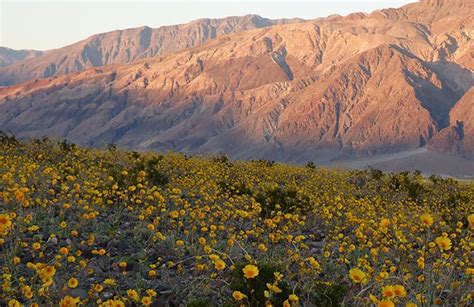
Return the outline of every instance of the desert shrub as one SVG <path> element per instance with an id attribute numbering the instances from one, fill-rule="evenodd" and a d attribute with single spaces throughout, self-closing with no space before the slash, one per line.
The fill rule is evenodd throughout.
<path id="1" fill-rule="evenodd" d="M 314 305 L 318 307 L 336 307 L 341 305 L 348 290 L 348 286 L 340 283 L 329 282 L 319 281 L 315 281 L 312 287 L 312 291 L 311 295 Z"/>
<path id="2" fill-rule="evenodd" d="M 231 195 L 253 195 L 253 191 L 252 190 L 247 183 L 239 181 L 225 182 L 227 181 L 219 181 L 218 184 L 220 188 L 224 191 L 228 192 Z"/>
<path id="3" fill-rule="evenodd" d="M 62 151 L 68 152 L 73 150 L 77 148 L 77 145 L 68 141 L 69 140 L 64 139 L 63 141 L 59 142 L 59 145 Z"/>
<path id="4" fill-rule="evenodd" d="M 271 167 L 275 165 L 275 161 L 271 160 L 261 159 L 254 159 L 250 161 L 255 164 L 262 165 L 267 167 Z"/>
<path id="5" fill-rule="evenodd" d="M 202 299 L 197 298 L 189 300 L 186 304 L 187 307 L 206 307 L 211 306 L 210 302 L 206 299 Z"/>
<path id="6" fill-rule="evenodd" d="M 250 306 L 266 306 L 266 303 L 270 302 L 276 306 L 282 306 L 283 302 L 287 299 L 291 291 L 287 283 L 283 281 L 276 283 L 275 273 L 282 272 L 276 265 L 269 263 L 258 263 L 259 273 L 255 278 L 250 279 L 246 279 L 244 275 L 243 270 L 246 264 L 240 263 L 235 265 L 235 270 L 232 271 L 232 282 L 229 288 L 233 291 L 239 291 L 243 293 L 247 296 L 247 301 Z M 267 285 L 275 285 L 282 291 L 279 293 L 272 293 L 271 297 L 265 297 L 265 291 L 271 292 Z"/>
<path id="7" fill-rule="evenodd" d="M 316 169 L 317 166 L 316 165 L 313 161 L 310 161 L 306 163 L 305 166 L 306 167 L 310 169 Z"/>
<path id="8" fill-rule="evenodd" d="M 304 195 L 299 195 L 295 187 L 278 187 L 264 192 L 260 192 L 255 198 L 262 206 L 262 211 L 261 213 L 263 217 L 268 217 L 272 215 L 272 212 L 279 211 L 286 213 L 290 213 L 299 210 L 305 211 L 309 209 L 310 204 L 310 200 L 308 196 Z"/>
<path id="9" fill-rule="evenodd" d="M 232 167 L 233 165 L 228 156 L 224 155 L 218 155 L 220 156 L 213 157 L 212 160 L 213 162 L 223 164 L 229 167 Z"/>
<path id="10" fill-rule="evenodd" d="M 12 145 L 18 145 L 19 142 L 18 141 L 13 133 L 7 134 L 7 133 L 0 130 L 0 142 L 1 144 Z"/>

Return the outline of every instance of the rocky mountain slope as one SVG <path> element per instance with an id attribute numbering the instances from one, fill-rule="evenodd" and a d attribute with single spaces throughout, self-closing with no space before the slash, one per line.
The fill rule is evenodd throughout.
<path id="1" fill-rule="evenodd" d="M 4 47 L 0 47 L 0 68 L 8 66 L 22 60 L 33 58 L 41 55 L 42 53 L 41 51 L 31 50 L 16 50 Z"/>
<path id="2" fill-rule="evenodd" d="M 459 0 L 427 0 L 400 8 L 319 20 L 272 26 L 219 37 L 199 46 L 175 53 L 135 61 L 127 65 L 110 65 L 54 78 L 36 80 L 0 89 L 0 129 L 13 131 L 22 137 L 37 137 L 47 135 L 93 146 L 115 143 L 125 147 L 140 149 L 176 150 L 193 153 L 226 153 L 236 158 L 262 158 L 292 161 L 319 160 L 397 152 L 428 146 L 437 150 L 472 158 L 474 152 L 473 109 L 472 105 L 474 21 L 470 17 L 474 11 L 472 2 Z"/>
<path id="3" fill-rule="evenodd" d="M 94 35 L 84 40 L 62 48 L 46 51 L 42 56 L 32 59 L 27 59 L 4 68 L 0 70 L 0 85 L 10 85 L 34 79 L 49 77 L 75 72 L 79 72 L 89 68 L 112 64 L 122 64 L 129 63 L 137 59 L 167 54 L 202 44 L 211 39 L 227 34 L 245 31 L 245 30 L 301 21 L 297 19 L 288 19 L 274 20 L 263 18 L 257 15 L 247 15 L 240 17 L 231 17 L 220 19 L 200 19 L 187 24 L 160 27 L 155 29 L 148 27 L 133 28 L 124 30 L 120 30 Z"/>
<path id="4" fill-rule="evenodd" d="M 441 130 L 439 134 L 434 137 L 430 142 L 430 147 L 441 152 L 452 154 L 461 153 L 462 155 L 474 158 L 474 151 L 472 150 L 474 147 L 474 87 L 471 88 L 456 104 L 450 112 L 449 117 L 449 126 Z"/>

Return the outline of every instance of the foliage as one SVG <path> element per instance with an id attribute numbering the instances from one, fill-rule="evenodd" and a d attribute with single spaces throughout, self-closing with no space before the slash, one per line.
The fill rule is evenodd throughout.
<path id="1" fill-rule="evenodd" d="M 271 161 L 232 161 L 226 157 L 194 157 L 176 153 L 128 152 L 110 144 L 106 150 L 82 148 L 66 141 L 56 142 L 46 138 L 23 142 L 8 134 L 0 134 L 0 305 L 27 306 L 154 305 L 226 306 L 303 305 L 337 306 L 394 305 L 426 306 L 430 305 L 471 306 L 474 271 L 472 260 L 474 183 L 433 176 L 427 179 L 419 173 L 388 174 L 375 169 L 352 171 L 326 169 L 310 163 L 305 166 L 291 166 Z"/>
<path id="2" fill-rule="evenodd" d="M 313 303 L 315 306 L 322 307 L 335 307 L 340 306 L 343 300 L 348 289 L 348 286 L 343 284 L 319 281 L 316 281 L 312 286 L 311 292 L 312 290 Z"/>
<path id="3" fill-rule="evenodd" d="M 281 306 L 288 297 L 291 292 L 286 282 L 279 282 L 276 280 L 275 273 L 282 271 L 275 266 L 269 263 L 259 263 L 255 265 L 259 268 L 259 275 L 252 279 L 246 279 L 243 273 L 243 269 L 247 263 L 240 263 L 235 265 L 235 269 L 232 272 L 232 282 L 229 288 L 233 291 L 239 291 L 243 293 L 248 297 L 247 300 L 251 306 L 265 306 L 269 301 L 276 306 Z M 269 284 L 274 285 L 282 292 L 276 293 L 271 291 L 268 287 Z M 265 292 L 267 292 L 267 297 L 265 296 Z"/>

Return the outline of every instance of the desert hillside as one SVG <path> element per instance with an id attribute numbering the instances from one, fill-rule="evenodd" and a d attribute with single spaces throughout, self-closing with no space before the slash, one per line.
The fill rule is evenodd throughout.
<path id="1" fill-rule="evenodd" d="M 474 184 L 433 176 L 428 179 L 417 173 L 386 174 L 379 171 L 341 171 L 316 167 L 312 164 L 293 166 L 262 160 L 232 161 L 223 156 L 199 158 L 185 155 L 129 152 L 111 146 L 105 150 L 82 148 L 66 142 L 56 143 L 44 138 L 24 143 L 0 134 L 0 249 L 2 277 L 1 305 L 78 306 L 269 306 L 299 307 L 304 306 L 472 306 L 472 251 Z"/>

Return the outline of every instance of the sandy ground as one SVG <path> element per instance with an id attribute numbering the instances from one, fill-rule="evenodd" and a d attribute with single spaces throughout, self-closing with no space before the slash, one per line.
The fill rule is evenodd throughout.
<path id="1" fill-rule="evenodd" d="M 437 175 L 454 177 L 462 179 L 474 179 L 474 161 L 453 156 L 446 155 L 431 151 L 425 148 L 421 148 L 415 150 L 386 155 L 382 155 L 368 158 L 353 160 L 343 160 L 329 163 L 328 166 L 334 166 L 346 168 L 360 169 L 370 167 L 392 172 L 409 171 L 419 170 L 426 175 L 437 174 Z"/>

